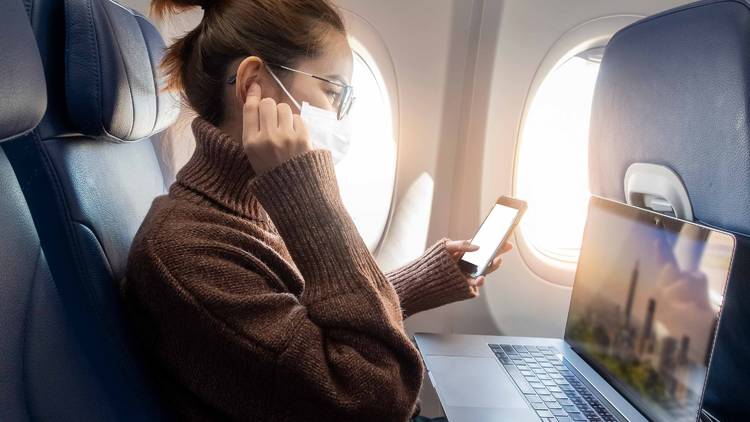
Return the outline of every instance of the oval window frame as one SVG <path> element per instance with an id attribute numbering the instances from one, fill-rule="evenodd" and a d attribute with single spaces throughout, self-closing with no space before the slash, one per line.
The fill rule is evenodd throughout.
<path id="1" fill-rule="evenodd" d="M 386 98 L 391 108 L 391 118 L 393 129 L 393 138 L 395 146 L 395 159 L 393 183 L 388 213 L 385 224 L 379 239 L 371 253 L 376 256 L 380 250 L 391 226 L 396 203 L 397 189 L 399 180 L 400 148 L 400 102 L 397 76 L 392 56 L 383 38 L 373 25 L 360 15 L 346 8 L 340 7 L 339 10 L 345 23 L 351 47 L 370 67 L 375 66 L 377 71 L 372 73 L 381 78 L 380 83 L 385 89 Z"/>
<path id="2" fill-rule="evenodd" d="M 560 66 L 568 60 L 586 51 L 605 47 L 614 34 L 623 28 L 643 18 L 643 15 L 629 14 L 619 14 L 596 18 L 580 24 L 569 30 L 558 39 L 547 52 L 537 68 L 524 101 L 522 116 L 517 127 L 515 137 L 516 141 L 514 153 L 512 191 L 515 196 L 518 184 L 519 151 L 521 146 L 523 130 L 533 101 L 545 79 Z M 577 261 L 573 262 L 556 259 L 545 254 L 524 237 L 523 231 L 519 226 L 514 235 L 519 252 L 526 267 L 533 273 L 547 282 L 557 285 L 568 287 L 572 286 L 575 276 Z"/>

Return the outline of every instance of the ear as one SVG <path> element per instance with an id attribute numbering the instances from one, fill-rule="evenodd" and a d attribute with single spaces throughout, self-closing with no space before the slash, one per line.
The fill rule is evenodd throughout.
<path id="1" fill-rule="evenodd" d="M 235 85 L 237 102 L 238 100 L 241 106 L 244 104 L 249 89 L 253 82 L 257 82 L 259 78 L 261 70 L 263 66 L 263 62 L 258 56 L 250 56 L 243 60 L 238 67 L 236 81 Z"/>

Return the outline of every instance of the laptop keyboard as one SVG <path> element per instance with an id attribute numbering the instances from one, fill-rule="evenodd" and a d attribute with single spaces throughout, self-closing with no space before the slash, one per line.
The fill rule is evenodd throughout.
<path id="1" fill-rule="evenodd" d="M 496 344 L 488 344 L 492 350 L 543 422 L 559 421 L 618 421 L 591 392 L 563 363 L 559 355 L 559 350 L 553 347 L 543 346 Z"/>

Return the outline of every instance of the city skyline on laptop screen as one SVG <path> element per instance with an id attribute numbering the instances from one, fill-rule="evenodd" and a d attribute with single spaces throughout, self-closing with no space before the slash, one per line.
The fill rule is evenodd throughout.
<path id="1" fill-rule="evenodd" d="M 592 198 L 565 333 L 565 340 L 625 397 L 651 419 L 661 421 L 696 420 L 707 373 L 707 369 L 734 250 L 734 238 L 730 235 L 597 198 Z"/>

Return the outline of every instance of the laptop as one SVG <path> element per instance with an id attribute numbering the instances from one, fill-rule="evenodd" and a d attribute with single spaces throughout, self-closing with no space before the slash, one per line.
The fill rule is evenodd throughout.
<path id="1" fill-rule="evenodd" d="M 592 196 L 563 339 L 496 336 L 416 334 L 416 341 L 447 417 L 451 422 L 532 421 L 694 421 L 700 417 L 702 400 L 722 305 L 737 240 L 731 234 L 598 197 Z"/>

